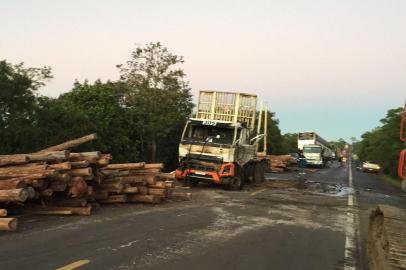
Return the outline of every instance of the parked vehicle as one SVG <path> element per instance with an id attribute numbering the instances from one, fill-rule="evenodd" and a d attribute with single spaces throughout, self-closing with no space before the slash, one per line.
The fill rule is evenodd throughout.
<path id="1" fill-rule="evenodd" d="M 262 116 L 262 102 L 261 105 L 260 114 L 257 126 L 256 127 L 257 95 L 239 93 L 212 91 L 200 91 L 196 118 L 190 118 L 186 123 L 179 146 L 179 166 L 176 172 L 176 178 L 189 184 L 195 184 L 201 182 L 215 183 L 224 185 L 230 189 L 235 190 L 241 189 L 246 181 L 262 182 L 264 178 L 265 162 L 262 162 L 266 154 L 266 146 L 263 153 L 258 153 L 258 145 L 262 139 L 266 142 L 267 118 L 267 109 L 264 108 L 263 133 L 261 132 Z"/>
<path id="2" fill-rule="evenodd" d="M 363 172 L 370 172 L 379 173 L 381 171 L 381 167 L 380 165 L 373 161 L 366 161 L 362 163 L 362 167 L 361 167 Z"/>

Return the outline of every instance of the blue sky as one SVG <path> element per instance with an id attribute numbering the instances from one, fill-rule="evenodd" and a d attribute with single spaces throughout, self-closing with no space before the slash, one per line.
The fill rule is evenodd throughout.
<path id="1" fill-rule="evenodd" d="M 374 0 L 342 1 L 323 0 L 313 1 L 294 0 L 288 1 L 265 0 L 239 1 L 147 1 L 125 0 L 115 1 L 75 0 L 67 1 L 35 0 L 0 0 L 0 58 L 15 62 L 23 61 L 29 66 L 50 65 L 53 69 L 54 79 L 40 92 L 45 95 L 56 96 L 70 89 L 75 79 L 118 79 L 118 73 L 115 65 L 126 61 L 135 43 L 142 44 L 153 41 L 160 41 L 174 52 L 184 56 L 186 61 L 183 66 L 195 94 L 201 89 L 215 89 L 256 93 L 268 102 L 280 121 L 282 132 L 297 132 L 303 130 L 315 130 L 327 139 L 358 137 L 364 132 L 377 126 L 388 109 L 401 106 L 406 95 L 406 0 L 381 1 Z"/>

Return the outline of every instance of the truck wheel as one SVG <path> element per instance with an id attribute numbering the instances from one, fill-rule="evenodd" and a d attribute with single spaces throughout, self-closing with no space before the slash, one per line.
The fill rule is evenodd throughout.
<path id="1" fill-rule="evenodd" d="M 235 176 L 230 178 L 229 183 L 227 186 L 227 189 L 232 190 L 236 190 L 234 191 L 241 190 L 243 188 L 244 184 L 244 182 L 242 178 L 238 176 Z"/>
<path id="2" fill-rule="evenodd" d="M 261 163 L 256 163 L 254 169 L 254 183 L 260 183 L 264 182 L 265 178 L 265 175 L 264 168 Z"/>
<path id="3" fill-rule="evenodd" d="M 403 180 L 401 186 L 404 192 L 406 192 L 406 180 Z"/>

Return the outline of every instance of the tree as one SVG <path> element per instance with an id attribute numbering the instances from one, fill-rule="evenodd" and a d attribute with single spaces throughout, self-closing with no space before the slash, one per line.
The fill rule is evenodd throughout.
<path id="1" fill-rule="evenodd" d="M 380 120 L 382 125 L 374 129 L 363 134 L 360 141 L 354 144 L 354 150 L 358 157 L 363 161 L 368 160 L 378 162 L 382 167 L 384 172 L 393 176 L 396 176 L 397 169 L 400 150 L 403 148 L 402 144 L 399 140 L 399 133 L 402 109 L 401 107 L 396 109 L 392 109 L 388 111 L 386 117 Z"/>
<path id="2" fill-rule="evenodd" d="M 121 81 L 127 85 L 127 92 L 124 100 L 126 105 L 137 115 L 138 121 L 136 126 L 142 149 L 146 148 L 145 157 L 148 161 L 154 162 L 158 159 L 168 161 L 176 159 L 177 151 L 169 153 L 164 156 L 158 154 L 163 152 L 164 146 L 174 150 L 178 145 L 183 126 L 191 112 L 193 105 L 192 105 L 190 89 L 183 70 L 177 67 L 184 62 L 183 57 L 173 54 L 165 47 L 159 43 L 150 43 L 143 47 L 138 46 L 131 54 L 131 59 L 124 65 L 118 65 L 121 76 Z"/>
<path id="3" fill-rule="evenodd" d="M 34 132 L 33 126 L 35 122 L 36 96 L 35 92 L 42 86 L 44 86 L 46 81 L 52 77 L 50 67 L 34 68 L 26 68 L 23 63 L 14 65 L 4 60 L 0 62 L 0 141 L 2 142 L 0 146 L 0 153 L 10 153 L 23 152 L 32 149 L 35 142 L 32 137 Z"/>
<path id="4" fill-rule="evenodd" d="M 285 133 L 287 134 L 283 134 L 283 148 L 285 153 L 296 153 L 298 150 L 297 139 L 298 141 L 298 134 L 296 133 Z"/>

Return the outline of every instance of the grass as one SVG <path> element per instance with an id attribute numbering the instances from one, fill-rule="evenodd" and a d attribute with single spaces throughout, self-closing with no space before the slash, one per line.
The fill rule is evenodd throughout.
<path id="1" fill-rule="evenodd" d="M 393 186 L 400 188 L 401 188 L 401 180 L 398 178 L 394 178 L 388 175 L 382 173 L 380 174 L 379 175 L 380 179 L 381 179 L 386 182 L 392 185 Z"/>

